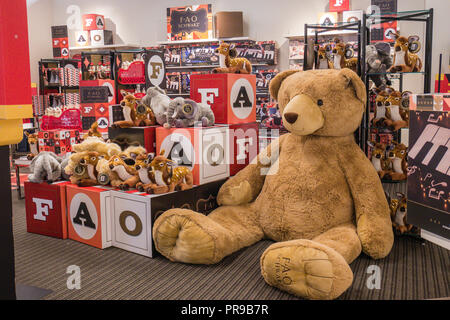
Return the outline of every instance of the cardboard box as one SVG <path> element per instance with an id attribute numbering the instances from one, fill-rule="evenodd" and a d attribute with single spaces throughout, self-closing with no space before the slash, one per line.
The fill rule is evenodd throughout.
<path id="1" fill-rule="evenodd" d="M 145 51 L 145 61 L 146 69 L 145 67 L 146 75 L 146 88 L 158 86 L 162 89 L 166 89 L 166 69 L 164 52 L 161 50 L 156 50 L 150 49 Z"/>
<path id="2" fill-rule="evenodd" d="M 68 234 L 67 227 L 66 196 L 66 186 L 70 182 L 57 182 L 52 184 L 44 183 L 39 184 L 26 181 L 24 185 L 25 189 L 26 223 L 27 221 L 27 232 L 39 234 L 62 239 L 67 239 Z"/>
<path id="3" fill-rule="evenodd" d="M 215 16 L 215 28 L 216 38 L 220 38 L 243 37 L 243 13 L 240 11 L 224 11 L 220 12 L 217 12 Z"/>
<path id="4" fill-rule="evenodd" d="M 68 184 L 66 188 L 67 201 L 68 231 L 68 238 L 92 246 L 102 249 L 112 246 L 110 195 L 112 188 L 104 187 L 90 187 L 82 188 L 72 184 Z"/>
<path id="5" fill-rule="evenodd" d="M 207 215 L 218 206 L 216 200 L 218 191 L 225 181 L 224 179 L 199 186 L 195 186 L 192 189 L 159 195 L 151 195 L 139 192 L 135 190 L 126 192 L 117 190 L 111 191 L 111 208 L 112 230 L 112 246 L 149 257 L 154 257 L 156 253 L 152 239 L 152 228 L 155 221 L 162 213 L 172 208 L 179 208 L 190 209 L 203 214 Z"/>
<path id="6" fill-rule="evenodd" d="M 256 75 L 228 74 L 202 74 L 200 75 L 192 75 L 190 79 L 191 83 L 191 89 L 190 96 L 192 100 L 210 105 L 215 115 L 215 122 L 219 124 L 227 124 L 248 123 L 256 121 Z"/>
<path id="7" fill-rule="evenodd" d="M 174 161 L 180 166 L 188 167 L 192 171 L 194 178 L 194 184 L 198 185 L 222 179 L 229 177 L 229 145 L 228 128 L 225 126 L 216 126 L 205 128 L 198 127 L 184 128 L 176 128 L 166 129 L 160 126 L 156 130 L 156 151 L 158 155 L 165 149 L 165 156 Z"/>
<path id="8" fill-rule="evenodd" d="M 90 36 L 91 46 L 98 46 L 111 45 L 114 43 L 113 38 L 113 32 L 109 30 L 94 30 L 90 31 Z"/>
<path id="9" fill-rule="evenodd" d="M 53 152 L 59 156 L 62 156 L 68 153 L 72 152 L 72 146 L 81 142 L 80 132 L 77 130 L 49 130 L 47 131 L 40 131 L 38 134 L 38 142 L 39 152 L 46 151 Z"/>

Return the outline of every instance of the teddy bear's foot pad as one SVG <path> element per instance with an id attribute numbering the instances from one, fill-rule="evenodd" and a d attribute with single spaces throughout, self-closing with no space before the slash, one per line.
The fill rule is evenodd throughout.
<path id="1" fill-rule="evenodd" d="M 334 250 L 322 244 L 308 240 L 295 240 L 286 242 L 277 243 L 269 247 L 264 253 L 261 258 L 261 268 L 262 274 L 267 283 L 280 289 L 303 298 L 312 299 L 332 299 L 336 298 L 340 295 L 351 285 L 353 278 L 353 274 L 349 266 L 342 256 Z"/>

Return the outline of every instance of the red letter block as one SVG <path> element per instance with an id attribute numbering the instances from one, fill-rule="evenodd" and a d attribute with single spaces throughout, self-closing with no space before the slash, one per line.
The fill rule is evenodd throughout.
<path id="1" fill-rule="evenodd" d="M 110 191 L 113 188 L 103 187 L 90 187 L 82 188 L 71 184 L 67 186 L 68 230 L 68 238 L 80 242 L 102 249 L 111 246 L 112 240 L 110 214 Z"/>
<path id="2" fill-rule="evenodd" d="M 230 161 L 230 175 L 234 175 L 244 168 L 258 155 L 259 149 L 259 127 L 258 123 L 254 122 L 254 123 L 229 125 Z"/>
<path id="3" fill-rule="evenodd" d="M 45 183 L 39 184 L 29 182 L 25 182 L 26 212 L 27 232 L 39 234 L 63 239 L 67 239 L 66 194 L 66 186 L 70 183 L 66 182 L 62 182 L 50 184 Z"/>
<path id="4" fill-rule="evenodd" d="M 256 75 L 228 74 L 201 74 L 201 75 L 191 75 L 191 91 L 190 96 L 192 100 L 210 105 L 215 115 L 216 124 L 231 124 L 256 122 Z"/>

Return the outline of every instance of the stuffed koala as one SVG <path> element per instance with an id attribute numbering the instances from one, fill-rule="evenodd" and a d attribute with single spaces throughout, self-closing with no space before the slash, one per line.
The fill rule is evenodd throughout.
<path id="1" fill-rule="evenodd" d="M 193 127 L 196 122 L 201 122 L 203 127 L 211 126 L 214 125 L 215 117 L 209 105 L 205 104 L 198 103 L 190 99 L 185 99 L 181 97 L 177 97 L 171 101 L 167 114 L 168 122 L 164 125 L 166 128 L 175 127 L 180 128 Z"/>
<path id="2" fill-rule="evenodd" d="M 159 125 L 164 125 L 167 121 L 167 116 L 166 116 L 171 100 L 166 94 L 165 91 L 158 87 L 152 87 L 147 90 L 147 94 L 141 99 L 142 103 L 150 107 L 154 114 L 156 121 Z"/>
<path id="3" fill-rule="evenodd" d="M 40 152 L 32 161 L 30 165 L 30 169 L 33 173 L 28 176 L 29 181 L 35 183 L 41 183 L 45 181 L 51 183 L 59 179 L 60 179 L 62 170 L 61 171 L 61 166 L 62 158 L 58 157 L 55 153 L 51 152 Z"/>
<path id="4" fill-rule="evenodd" d="M 374 83 L 376 87 L 381 88 L 391 85 L 391 81 L 390 80 L 385 73 L 392 65 L 392 59 L 390 53 L 390 44 L 382 42 L 379 42 L 372 45 L 366 45 L 366 68 L 368 73 L 376 73 L 369 76 Z"/>
<path id="5" fill-rule="evenodd" d="M 260 262 L 262 275 L 268 284 L 295 295 L 309 299 L 333 299 L 338 297 L 352 284 L 353 274 L 349 264 L 363 252 L 376 260 L 389 254 L 393 244 L 393 235 L 388 204 L 378 175 L 371 163 L 355 142 L 353 134 L 360 124 L 366 101 L 366 90 L 364 84 L 354 71 L 345 68 L 340 70 L 333 69 L 300 71 L 290 70 L 279 73 L 270 83 L 270 95 L 278 101 L 284 125 L 290 133 L 283 135 L 268 146 L 248 166 L 226 182 L 219 191 L 217 201 L 220 207 L 207 216 L 187 209 L 170 209 L 156 219 L 153 229 L 153 236 L 156 249 L 163 255 L 172 261 L 196 264 L 215 264 L 232 253 L 266 238 L 278 241 L 264 251 Z"/>

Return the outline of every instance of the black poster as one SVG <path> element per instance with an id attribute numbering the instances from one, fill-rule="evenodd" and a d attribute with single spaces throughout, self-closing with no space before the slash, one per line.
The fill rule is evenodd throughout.
<path id="1" fill-rule="evenodd" d="M 208 32 L 208 13 L 206 9 L 200 8 L 199 10 L 193 11 L 188 8 L 186 11 L 179 11 L 175 10 L 171 12 L 170 22 L 171 26 L 172 33 L 176 34 L 184 32 L 187 33 L 191 33 L 195 31 L 202 32 Z"/>
<path id="2" fill-rule="evenodd" d="M 68 36 L 68 29 L 66 25 L 62 25 L 64 26 L 52 26 L 51 29 L 52 34 L 52 38 L 67 38 Z"/>
<path id="3" fill-rule="evenodd" d="M 106 86 L 88 86 L 84 87 L 80 87 L 80 99 L 81 103 L 108 103 L 109 97 L 109 88 Z"/>
<path id="4" fill-rule="evenodd" d="M 164 51 L 160 50 L 146 50 L 144 54 L 145 65 L 146 75 L 146 88 L 153 87 L 157 86 L 162 89 L 166 89 L 166 68 L 164 55 Z"/>
<path id="5" fill-rule="evenodd" d="M 380 9 L 380 13 L 385 14 L 392 13 L 396 13 L 397 11 L 397 0 L 371 0 L 371 4 L 374 6 L 378 6 Z"/>
<path id="6" fill-rule="evenodd" d="M 410 111 L 409 147 L 408 158 L 408 222 L 431 232 L 450 239 L 450 215 L 449 211 L 450 179 L 450 116 L 449 112 L 429 111 Z"/>

